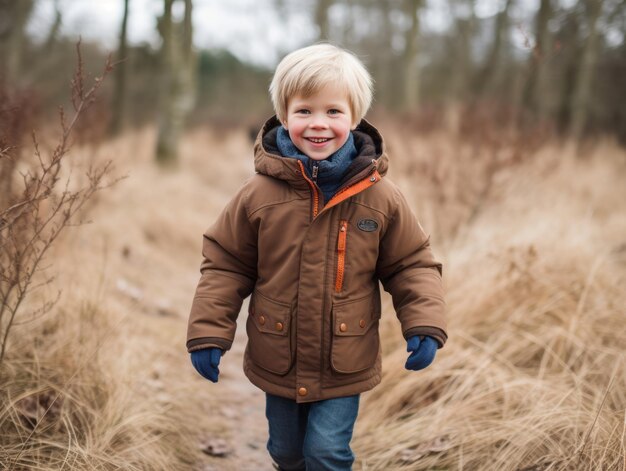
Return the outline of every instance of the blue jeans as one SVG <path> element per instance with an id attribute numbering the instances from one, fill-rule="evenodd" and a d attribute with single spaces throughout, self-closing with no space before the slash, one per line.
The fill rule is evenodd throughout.
<path id="1" fill-rule="evenodd" d="M 266 393 L 266 415 L 269 425 L 269 439 L 267 445 L 268 452 L 280 469 L 286 471 L 351 471 L 355 457 L 349 445 L 351 440 L 355 421 L 357 417 L 360 395 L 351 396 L 299 404 L 292 400 Z"/>

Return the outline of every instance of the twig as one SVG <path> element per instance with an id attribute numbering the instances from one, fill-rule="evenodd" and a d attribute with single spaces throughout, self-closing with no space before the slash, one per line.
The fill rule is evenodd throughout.
<path id="1" fill-rule="evenodd" d="M 86 88 L 79 40 L 77 44 L 77 66 L 71 81 L 72 101 L 74 112 L 69 121 L 62 107 L 58 110 L 61 129 L 59 140 L 48 160 L 42 156 L 36 134 L 32 133 L 35 157 L 38 163 L 38 169 L 21 173 L 24 187 L 21 199 L 0 211 L 0 317 L 0 366 L 3 360 L 12 326 L 16 325 L 16 316 L 28 294 L 37 287 L 32 284 L 34 275 L 46 269 L 42 265 L 45 256 L 63 230 L 74 225 L 73 219 L 95 192 L 115 184 L 119 178 L 107 185 L 101 183 L 111 170 L 111 161 L 98 169 L 90 168 L 87 173 L 88 185 L 77 190 L 70 190 L 72 172 L 67 178 L 60 194 L 54 195 L 59 183 L 62 163 L 70 148 L 70 138 L 82 114 L 94 101 L 104 79 L 113 67 L 110 55 L 106 60 L 101 77 L 95 78 L 90 88 Z M 55 302 L 44 302 L 41 308 L 35 311 L 35 318 L 51 310 Z M 52 202 L 48 207 L 42 206 L 45 201 Z"/>

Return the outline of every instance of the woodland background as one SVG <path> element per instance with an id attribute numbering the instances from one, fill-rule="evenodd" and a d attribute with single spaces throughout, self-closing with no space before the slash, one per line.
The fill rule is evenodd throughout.
<path id="1" fill-rule="evenodd" d="M 219 383 L 211 384 L 194 373 L 184 347 L 186 319 L 199 274 L 201 235 L 253 169 L 251 141 L 271 111 L 267 90 L 275 61 L 294 48 L 326 40 L 353 50 L 366 64 L 375 78 L 375 104 L 368 117 L 381 129 L 390 153 L 390 178 L 399 185 L 432 238 L 435 254 L 443 261 L 451 339 L 431 367 L 418 374 L 404 370 L 405 346 L 389 297 L 383 297 L 383 384 L 364 396 L 353 442 L 358 470 L 487 469 L 499 470 L 626 469 L 626 326 L 624 319 L 626 268 L 626 44 L 626 3 L 622 0 L 362 0 L 280 0 L 224 2 L 234 23 L 263 9 L 272 14 L 266 25 L 268 56 L 254 61 L 235 48 L 200 44 L 204 21 L 197 14 L 213 0 L 152 0 L 145 12 L 132 8 L 135 0 L 92 3 L 98 23 L 117 22 L 118 39 L 112 51 L 92 34 L 80 40 L 66 19 L 83 0 L 0 0 L 0 469 L 270 470 L 263 394 L 247 382 L 241 370 L 245 336 L 245 304 L 233 349 L 223 358 Z M 130 14 L 149 16 L 155 40 L 131 41 Z M 117 4 L 119 18 L 97 13 L 102 4 Z M 43 4 L 50 13 L 34 33 L 33 24 Z M 297 16 L 301 30 L 286 27 Z"/>

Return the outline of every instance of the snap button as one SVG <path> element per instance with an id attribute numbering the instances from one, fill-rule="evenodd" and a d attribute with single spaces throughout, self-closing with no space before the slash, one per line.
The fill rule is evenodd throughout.
<path id="1" fill-rule="evenodd" d="M 339 328 L 341 332 L 343 332 L 347 331 L 347 325 L 345 323 L 341 323 Z"/>
<path id="2" fill-rule="evenodd" d="M 262 325 L 264 325 L 266 320 L 264 316 L 262 314 L 259 318 L 259 323 Z"/>
<path id="3" fill-rule="evenodd" d="M 307 393 L 308 392 L 306 388 L 304 387 L 300 387 L 298 390 L 298 394 L 301 396 L 305 396 Z"/>
<path id="4" fill-rule="evenodd" d="M 283 330 L 284 326 L 281 322 L 277 322 L 275 325 L 276 330 L 281 331 Z"/>
<path id="5" fill-rule="evenodd" d="M 364 319 L 361 319 L 359 322 L 360 327 L 363 328 L 365 327 L 366 323 Z"/>
<path id="6" fill-rule="evenodd" d="M 376 182 L 376 177 L 374 176 L 373 175 L 370 179 L 371 182 Z"/>

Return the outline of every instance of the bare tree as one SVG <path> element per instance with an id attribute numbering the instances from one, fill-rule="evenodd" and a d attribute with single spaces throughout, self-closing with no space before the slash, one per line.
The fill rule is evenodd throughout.
<path id="1" fill-rule="evenodd" d="M 22 65 L 24 44 L 26 39 L 25 31 L 25 27 L 33 6 L 33 0 L 0 0 L 0 38 L 5 40 L 0 42 L 0 46 L 3 46 L 0 52 L 0 58 L 4 59 L 0 65 L 1 69 L 0 73 L 9 84 L 15 83 L 20 76 Z"/>
<path id="2" fill-rule="evenodd" d="M 509 31 L 509 11 L 515 0 L 505 0 L 504 7 L 499 10 L 496 16 L 491 48 L 481 72 L 479 73 L 477 82 L 478 94 L 483 95 L 490 93 L 499 86 L 502 80 L 503 73 L 504 53 L 506 50 L 507 38 Z"/>
<path id="3" fill-rule="evenodd" d="M 10 334 L 15 325 L 23 303 L 32 291 L 51 282 L 51 278 L 43 277 L 45 256 L 64 229 L 81 221 L 74 221 L 79 212 L 94 193 L 104 188 L 104 180 L 110 170 L 110 162 L 96 168 L 90 168 L 87 173 L 87 185 L 78 189 L 73 189 L 73 181 L 69 177 L 63 181 L 61 171 L 66 162 L 72 133 L 79 119 L 94 100 L 104 78 L 112 69 L 111 63 L 107 60 L 102 76 L 98 77 L 90 88 L 85 86 L 79 42 L 77 46 L 78 65 L 72 81 L 72 101 L 74 112 L 69 121 L 61 107 L 60 114 L 61 134 L 57 145 L 48 157 L 41 152 L 37 139 L 33 132 L 35 162 L 30 169 L 22 173 L 23 189 L 16 201 L 0 208 L 0 365 L 4 359 Z M 57 301 L 47 301 L 39 308 L 33 311 L 20 322 L 28 322 L 48 312 Z M 7 158 L 8 148 L 0 145 L 0 160 Z"/>
<path id="4" fill-rule="evenodd" d="M 112 105 L 112 114 L 110 124 L 110 134 L 115 135 L 123 129 L 125 112 L 126 88 L 128 50 L 127 43 L 127 29 L 129 6 L 130 0 L 124 0 L 124 10 L 121 24 L 117 57 L 118 62 L 116 66 L 115 75 L 115 86 Z"/>
<path id="5" fill-rule="evenodd" d="M 454 130 L 458 128 L 460 105 L 466 97 L 472 68 L 472 53 L 471 44 L 476 26 L 475 5 L 475 0 L 448 0 L 453 14 L 455 34 L 451 39 L 451 62 L 452 66 L 448 80 L 445 116 L 448 127 Z"/>
<path id="6" fill-rule="evenodd" d="M 50 53 L 52 50 L 57 39 L 62 23 L 62 12 L 59 4 L 59 0 L 54 0 L 54 20 L 51 26 L 45 41 L 43 49 L 46 53 Z"/>
<path id="7" fill-rule="evenodd" d="M 423 5 L 423 0 L 404 0 L 404 7 L 406 16 L 409 20 L 409 26 L 405 34 L 405 46 L 403 56 L 403 72 L 404 98 L 403 102 L 405 110 L 409 111 L 413 111 L 417 108 L 419 99 L 419 79 L 418 58 L 419 50 L 418 41 L 420 29 L 419 16 L 419 11 Z"/>
<path id="8" fill-rule="evenodd" d="M 161 52 L 162 78 L 158 136 L 156 155 L 157 161 L 163 164 L 174 164 L 177 160 L 179 139 L 183 129 L 186 118 L 193 106 L 195 94 L 196 70 L 197 59 L 192 44 L 192 0 L 182 0 L 185 6 L 183 22 L 174 21 L 172 15 L 172 7 L 175 0 L 164 0 L 165 6 L 163 15 L 159 20 L 158 28 L 163 40 Z"/>
<path id="9" fill-rule="evenodd" d="M 541 0 L 540 6 L 536 16 L 535 25 L 535 43 L 529 61 L 529 68 L 527 98 L 528 105 L 540 119 L 545 119 L 548 115 L 551 108 L 550 100 L 551 100 L 549 76 L 550 62 L 553 40 L 549 28 L 549 23 L 554 14 L 553 0 Z"/>
<path id="10" fill-rule="evenodd" d="M 332 6 L 334 4 L 334 0 L 317 0 L 315 10 L 315 23 L 317 24 L 319 32 L 318 39 L 322 41 L 326 41 L 330 40 L 329 31 L 329 10 Z"/>
<path id="11" fill-rule="evenodd" d="M 394 27 L 391 20 L 391 16 L 393 9 L 393 2 L 389 1 L 375 2 L 375 6 L 379 11 L 381 26 L 378 41 L 377 48 L 369 48 L 373 53 L 373 59 L 370 65 L 372 75 L 376 77 L 377 101 L 388 104 L 392 102 L 395 94 L 395 87 L 392 86 L 394 59 L 393 55 L 388 52 L 392 50 L 393 44 Z"/>
<path id="12" fill-rule="evenodd" d="M 593 73 L 598 57 L 598 20 L 602 10 L 603 0 L 586 0 L 584 3 L 586 11 L 587 25 L 587 36 L 584 42 L 580 64 L 575 78 L 569 127 L 569 135 L 576 140 L 579 139 L 586 123 L 588 112 L 588 105 L 593 77 Z"/>

